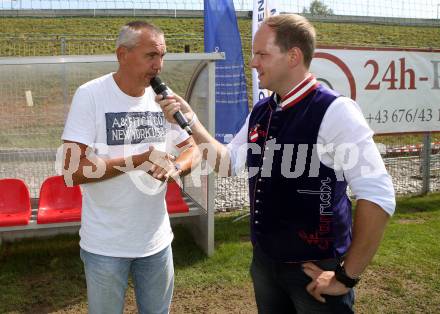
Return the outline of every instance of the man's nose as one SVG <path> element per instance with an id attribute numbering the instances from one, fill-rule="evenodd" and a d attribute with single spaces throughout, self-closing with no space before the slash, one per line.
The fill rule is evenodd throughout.
<path id="1" fill-rule="evenodd" d="M 153 64 L 152 66 L 154 70 L 160 70 L 162 68 L 163 62 L 163 58 L 159 57 L 154 59 Z"/>
<path id="2" fill-rule="evenodd" d="M 256 68 L 258 65 L 258 63 L 255 56 L 253 56 L 249 62 L 249 66 L 252 68 Z"/>

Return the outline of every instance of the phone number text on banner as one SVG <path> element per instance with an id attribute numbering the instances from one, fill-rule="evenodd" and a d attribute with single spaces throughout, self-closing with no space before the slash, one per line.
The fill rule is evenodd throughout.
<path id="1" fill-rule="evenodd" d="M 360 106 L 365 117 L 371 128 L 378 134 L 414 132 L 440 131 L 440 50 L 434 51 L 391 49 L 339 48 L 320 48 L 316 51 L 311 67 L 311 71 L 321 83 L 356 101 Z"/>

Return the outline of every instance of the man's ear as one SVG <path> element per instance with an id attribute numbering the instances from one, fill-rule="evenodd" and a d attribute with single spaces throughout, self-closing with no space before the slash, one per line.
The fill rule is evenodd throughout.
<path id="1" fill-rule="evenodd" d="M 288 60 L 290 66 L 295 67 L 303 62 L 303 54 L 299 47 L 293 47 L 288 50 Z"/>
<path id="2" fill-rule="evenodd" d="M 127 58 L 128 49 L 127 48 L 123 46 L 119 46 L 116 50 L 116 54 L 119 64 L 124 64 Z"/>

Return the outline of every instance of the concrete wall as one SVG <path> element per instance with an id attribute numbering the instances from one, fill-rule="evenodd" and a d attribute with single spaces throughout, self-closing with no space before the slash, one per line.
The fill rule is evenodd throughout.
<path id="1" fill-rule="evenodd" d="M 149 9 L 56 9 L 52 10 L 48 9 L 36 9 L 28 10 L 24 9 L 22 10 L 0 10 L 0 17 L 80 17 L 95 17 L 93 16 L 106 17 L 114 16 L 117 17 L 131 17 L 136 16 L 143 17 L 147 16 L 166 17 L 177 17 L 181 18 L 190 17 L 203 17 L 203 10 L 182 10 L 160 9 L 153 10 Z M 383 17 L 358 16 L 342 15 L 335 15 L 319 16 L 307 14 L 302 14 L 312 21 L 325 22 L 358 23 L 381 24 L 412 26 L 440 26 L 440 19 L 423 19 L 405 18 Z M 252 18 L 252 12 L 250 11 L 235 11 L 238 18 Z"/>
<path id="2" fill-rule="evenodd" d="M 147 16 L 170 17 L 203 17 L 203 11 L 199 10 L 180 10 L 162 9 L 158 10 L 142 9 L 67 9 L 56 9 L 52 10 L 48 9 L 38 9 L 28 10 L 24 9 L 22 10 L 0 10 L 0 16 L 9 17 L 69 17 L 78 16 L 83 17 L 98 16 L 102 17 L 115 16 Z M 237 11 L 236 13 L 238 17 L 249 17 L 249 11 Z"/>
<path id="3" fill-rule="evenodd" d="M 306 17 L 311 21 L 324 22 L 356 23 L 381 24 L 395 25 L 410 26 L 440 26 L 440 19 L 425 19 L 405 18 L 385 17 L 363 16 L 337 15 L 318 16 L 309 14 L 301 14 Z"/>

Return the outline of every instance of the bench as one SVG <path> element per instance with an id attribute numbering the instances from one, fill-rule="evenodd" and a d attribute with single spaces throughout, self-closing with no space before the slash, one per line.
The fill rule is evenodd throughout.
<path id="1" fill-rule="evenodd" d="M 45 179 L 41 187 L 39 199 L 30 199 L 28 188 L 22 180 L 16 179 L 0 179 L 0 241 L 12 241 L 16 239 L 33 237 L 50 236 L 61 234 L 74 234 L 78 232 L 81 222 L 81 202 L 82 196 L 79 186 L 71 187 L 65 187 L 62 176 L 54 176 Z M 188 227 L 198 245 L 210 256 L 213 252 L 213 217 L 186 193 L 175 183 L 168 183 L 166 199 L 169 216 L 173 225 L 183 224 Z"/>

